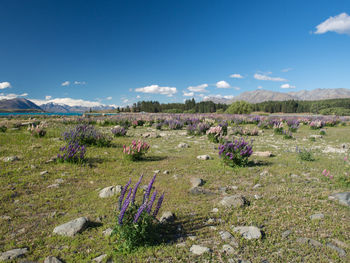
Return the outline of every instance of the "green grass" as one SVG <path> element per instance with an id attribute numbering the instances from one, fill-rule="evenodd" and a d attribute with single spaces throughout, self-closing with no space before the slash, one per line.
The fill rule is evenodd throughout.
<path id="1" fill-rule="evenodd" d="M 276 157 L 266 158 L 252 157 L 249 167 L 233 169 L 222 164 L 214 143 L 209 142 L 206 136 L 187 137 L 186 130 L 160 131 L 145 127 L 130 128 L 127 137 L 114 138 L 112 148 L 88 147 L 87 151 L 88 163 L 81 165 L 62 163 L 46 163 L 51 157 L 56 156 L 63 142 L 58 139 L 67 126 L 53 119 L 48 121 L 48 134 L 43 138 L 34 138 L 24 129 L 14 131 L 9 129 L 0 135 L 0 158 L 15 155 L 21 160 L 10 163 L 0 162 L 0 216 L 10 216 L 11 220 L 0 219 L 0 251 L 21 247 L 28 247 L 27 260 L 42 261 L 47 256 L 58 256 L 66 262 L 89 262 L 95 257 L 105 253 L 115 258 L 115 262 L 218 262 L 226 262 L 227 258 L 244 259 L 259 263 L 266 258 L 270 262 L 350 262 L 349 248 L 346 257 L 341 258 L 332 250 L 326 247 L 314 248 L 294 242 L 299 237 L 308 237 L 325 244 L 335 238 L 350 246 L 350 209 L 327 199 L 333 192 L 350 191 L 346 184 L 340 184 L 322 177 L 323 168 L 329 170 L 335 177 L 344 173 L 344 154 L 321 152 L 327 147 L 340 148 L 343 143 L 350 143 L 350 126 L 327 128 L 327 135 L 310 143 L 309 136 L 319 132 L 303 126 L 294 134 L 295 140 L 284 140 L 282 136 L 273 134 L 273 130 L 264 130 L 263 135 L 252 137 L 255 151 L 271 151 Z M 169 234 L 169 242 L 153 247 L 142 248 L 128 255 L 115 255 L 113 239 L 103 236 L 102 231 L 115 225 L 118 196 L 102 199 L 98 197 L 98 190 L 111 185 L 123 185 L 131 178 L 135 184 L 142 172 L 145 176 L 143 182 L 149 182 L 155 170 L 160 170 L 155 185 L 158 191 L 166 191 L 165 201 L 159 215 L 168 210 L 172 211 L 178 216 L 174 224 L 183 230 Z M 128 144 L 150 129 L 165 137 L 143 139 L 152 145 L 146 159 L 138 162 L 129 162 L 122 157 L 122 144 Z M 88 229 L 72 238 L 56 236 L 52 232 L 54 227 L 81 216 L 88 216 L 93 222 L 100 218 L 102 226 Z M 233 209 L 224 209 L 217 204 L 223 196 L 219 187 L 238 186 L 237 190 L 227 189 L 227 194 L 242 194 L 251 202 L 249 207 Z M 265 237 L 257 241 L 246 241 L 231 231 L 231 226 L 254 225 L 261 227 Z M 218 233 L 221 229 L 229 231 L 239 240 L 239 247 L 234 255 L 226 256 L 220 252 L 223 244 Z M 189 193 L 191 177 L 200 177 L 206 181 L 204 188 L 216 193 L 215 195 L 193 195 Z M 315 162 L 300 161 L 295 151 L 296 146 L 313 150 Z M 188 250 L 193 243 L 210 247 L 213 251 L 211 255 L 195 256 Z M 326 216 L 322 221 L 310 221 L 310 215 L 321 212 Z M 215 231 L 204 223 L 210 218 L 222 219 L 215 224 Z M 206 161 L 197 160 L 195 156 L 208 154 L 214 159 Z M 57 188 L 46 188 L 60 178 L 65 181 Z M 288 239 L 282 239 L 281 233 L 287 230 L 293 231 Z M 176 147 L 181 142 L 189 143 L 190 148 L 182 149 Z M 110 126 L 96 128 L 109 133 Z M 185 235 L 194 235 L 198 238 L 194 242 Z M 214 207 L 220 208 L 218 213 L 210 213 Z M 252 189 L 256 183 L 262 184 L 260 188 Z M 186 245 L 182 248 L 176 245 L 184 241 Z M 255 193 L 263 197 L 255 201 Z M 49 174 L 39 175 L 46 170 Z M 166 169 L 171 173 L 162 174 Z M 261 175 L 266 169 L 267 175 Z M 295 173 L 299 177 L 290 177 Z"/>

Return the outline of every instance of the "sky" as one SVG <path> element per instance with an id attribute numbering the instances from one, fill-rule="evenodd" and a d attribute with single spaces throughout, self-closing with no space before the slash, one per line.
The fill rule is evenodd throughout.
<path id="1" fill-rule="evenodd" d="M 157 100 L 161 102 L 182 102 L 193 97 L 198 101 L 211 96 L 230 98 L 244 92 L 259 89 L 285 92 L 323 88 L 350 88 L 350 0 L 286 0 L 282 1 L 266 0 L 223 1 L 187 0 L 132 1 L 48 0 L 0 0 L 0 99 L 23 97 L 40 104 L 51 102 L 75 105 L 91 106 L 106 105 L 125 106 L 141 100 Z"/>

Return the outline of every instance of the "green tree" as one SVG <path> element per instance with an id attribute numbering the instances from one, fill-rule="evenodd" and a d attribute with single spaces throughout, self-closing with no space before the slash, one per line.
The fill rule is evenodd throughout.
<path id="1" fill-rule="evenodd" d="M 229 106 L 229 107 L 225 112 L 225 113 L 232 114 L 249 114 L 251 113 L 253 108 L 251 104 L 247 102 L 243 101 L 237 101 L 233 103 Z"/>

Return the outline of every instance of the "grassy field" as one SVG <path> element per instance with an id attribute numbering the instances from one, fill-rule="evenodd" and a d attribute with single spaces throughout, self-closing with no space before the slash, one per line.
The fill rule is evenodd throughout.
<path id="1" fill-rule="evenodd" d="M 349 191 L 346 186 L 337 183 L 336 177 L 347 172 L 343 159 L 350 145 L 350 126 L 341 126 L 326 128 L 326 135 L 313 141 L 309 139 L 310 135 L 318 135 L 319 131 L 303 126 L 294 135 L 296 140 L 286 140 L 280 135 L 275 135 L 272 130 L 263 130 L 263 134 L 254 137 L 254 151 L 271 151 L 274 156 L 269 158 L 252 156 L 248 167 L 234 169 L 223 165 L 218 155 L 217 144 L 209 142 L 206 136 L 187 136 L 185 130 L 164 130 L 160 131 L 147 127 L 130 128 L 126 137 L 114 138 L 112 148 L 87 147 L 88 162 L 84 165 L 63 163 L 47 162 L 56 155 L 63 144 L 59 137 L 69 126 L 52 120 L 48 121 L 47 136 L 35 139 L 26 129 L 12 130 L 0 134 L 0 157 L 17 156 L 19 160 L 11 162 L 0 161 L 0 252 L 27 246 L 29 250 L 25 258 L 40 263 L 48 256 L 55 256 L 66 262 L 90 262 L 99 255 L 106 254 L 116 262 L 239 262 L 244 259 L 253 262 L 350 262 L 350 209 L 327 198 L 333 193 Z M 152 177 L 155 170 L 160 170 L 155 185 L 158 190 L 165 191 L 165 200 L 159 216 L 165 211 L 175 212 L 176 220 L 169 228 L 176 229 L 169 234 L 168 241 L 157 246 L 142 248 L 129 254 L 116 253 L 113 238 L 105 237 L 102 232 L 116 224 L 118 196 L 103 199 L 98 196 L 99 190 L 111 185 L 124 185 L 131 177 L 134 184 L 142 172 L 145 177 L 145 185 Z M 150 131 L 157 133 L 161 137 L 143 139 L 152 145 L 146 159 L 138 162 L 130 162 L 123 159 L 122 146 Z M 54 227 L 84 215 L 98 224 L 73 237 L 64 237 L 53 234 Z M 242 194 L 251 204 L 243 208 L 225 209 L 218 204 L 225 195 Z M 260 240 L 246 240 L 232 230 L 232 226 L 245 226 L 254 225 L 261 229 L 263 236 Z M 228 242 L 221 240 L 219 233 L 224 229 L 233 234 L 239 244 L 230 256 L 222 252 L 222 246 Z M 211 195 L 194 195 L 189 192 L 192 177 L 202 178 L 205 182 L 202 188 L 212 191 Z M 295 150 L 296 146 L 313 150 L 315 161 L 310 162 L 299 160 Z M 209 247 L 213 251 L 200 256 L 193 255 L 189 249 L 194 244 Z M 296 241 L 302 237 L 318 240 L 323 246 L 316 247 Z M 327 243 L 332 243 L 345 250 L 346 256 L 341 256 L 333 249 L 327 247 Z M 330 180 L 322 175 L 324 169 L 331 171 L 335 178 Z M 321 212 L 325 218 L 311 221 L 310 216 Z M 211 160 L 197 160 L 197 155 L 210 154 Z M 177 148 L 178 143 L 187 143 L 190 148 Z M 111 127 L 95 127 L 108 133 Z M 290 229 L 290 234 L 286 239 L 281 234 Z M 213 208 L 219 208 L 217 213 L 212 212 Z M 59 187 L 51 186 L 59 181 Z"/>

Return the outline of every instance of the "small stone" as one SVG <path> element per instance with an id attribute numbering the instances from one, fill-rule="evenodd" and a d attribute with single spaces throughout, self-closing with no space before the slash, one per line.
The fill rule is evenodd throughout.
<path id="1" fill-rule="evenodd" d="M 237 226 L 239 227 L 234 227 L 233 230 L 235 232 L 239 232 L 243 237 L 244 238 L 248 240 L 254 239 L 258 239 L 261 238 L 262 235 L 260 229 L 254 226 Z"/>
<path id="2" fill-rule="evenodd" d="M 1 253 L 0 256 L 0 261 L 10 260 L 15 259 L 21 257 L 27 253 L 28 251 L 28 249 L 26 248 L 16 248 L 18 249 L 14 249 Z"/>
<path id="3" fill-rule="evenodd" d="M 111 235 L 113 231 L 113 229 L 112 228 L 108 228 L 102 232 L 104 236 L 111 236 Z"/>
<path id="4" fill-rule="evenodd" d="M 195 195 L 202 195 L 200 194 L 207 195 L 214 195 L 214 193 L 208 190 L 204 189 L 201 187 L 193 187 L 189 190 L 190 194 Z"/>
<path id="5" fill-rule="evenodd" d="M 49 173 L 47 172 L 49 171 L 44 171 L 40 172 L 40 174 L 41 176 Z"/>
<path id="6" fill-rule="evenodd" d="M 212 158 L 208 155 L 200 155 L 196 157 L 198 158 L 196 159 L 203 160 L 208 160 Z"/>
<path id="7" fill-rule="evenodd" d="M 233 190 L 237 190 L 238 188 L 238 186 L 231 186 L 229 187 Z"/>
<path id="8" fill-rule="evenodd" d="M 122 186 L 118 185 L 116 186 L 110 186 L 103 189 L 99 192 L 99 197 L 102 198 L 107 198 L 115 195 L 120 193 L 122 189 Z"/>
<path id="9" fill-rule="evenodd" d="M 3 157 L 5 158 L 1 159 L 5 162 L 12 162 L 17 161 L 20 159 L 16 156 L 11 156 L 7 157 Z"/>
<path id="10" fill-rule="evenodd" d="M 253 186 L 253 190 L 254 189 L 261 187 L 261 185 L 259 184 L 257 184 Z"/>
<path id="11" fill-rule="evenodd" d="M 341 193 L 337 193 L 333 194 L 330 196 L 329 197 L 330 200 L 338 200 L 340 204 L 345 205 L 350 207 L 350 192 L 343 192 Z"/>
<path id="12" fill-rule="evenodd" d="M 258 200 L 262 198 L 260 195 L 256 194 L 255 193 L 254 197 L 257 201 Z"/>
<path id="13" fill-rule="evenodd" d="M 219 209 L 217 208 L 213 208 L 211 212 L 214 213 L 218 213 L 219 211 Z"/>
<path id="14" fill-rule="evenodd" d="M 167 211 L 163 213 L 160 219 L 161 224 L 162 223 L 172 222 L 176 219 L 175 218 L 174 212 L 173 214 L 171 211 Z"/>
<path id="15" fill-rule="evenodd" d="M 178 148 L 189 148 L 189 145 L 186 143 L 180 143 L 178 146 Z"/>
<path id="16" fill-rule="evenodd" d="M 48 188 L 58 188 L 59 186 L 59 184 L 55 183 L 56 184 L 52 184 L 48 186 L 46 187 Z"/>
<path id="17" fill-rule="evenodd" d="M 155 170 L 154 173 L 156 174 L 160 173 L 160 170 Z"/>
<path id="18" fill-rule="evenodd" d="M 201 255 L 205 253 L 209 253 L 212 251 L 207 247 L 206 247 L 198 245 L 192 245 L 190 249 L 191 252 L 196 255 Z"/>
<path id="19" fill-rule="evenodd" d="M 176 247 L 185 247 L 186 246 L 186 242 L 183 242 L 176 244 Z"/>
<path id="20" fill-rule="evenodd" d="M 261 152 L 257 151 L 253 153 L 254 156 L 263 157 L 271 157 L 272 155 L 273 154 L 269 151 Z"/>
<path id="21" fill-rule="evenodd" d="M 327 247 L 328 247 L 336 251 L 340 257 L 344 257 L 346 254 L 346 253 L 343 249 L 338 247 L 335 245 L 331 243 L 327 243 Z"/>
<path id="22" fill-rule="evenodd" d="M 6 215 L 2 216 L 0 216 L 0 219 L 5 220 L 11 220 L 11 217 Z"/>
<path id="23" fill-rule="evenodd" d="M 57 180 L 56 178 L 55 183 L 60 184 L 64 183 L 64 179 L 60 178 L 58 179 Z"/>
<path id="24" fill-rule="evenodd" d="M 195 177 L 191 178 L 190 180 L 192 187 L 196 187 L 201 186 L 205 183 L 204 182 L 201 178 L 193 178 Z"/>
<path id="25" fill-rule="evenodd" d="M 259 174 L 261 175 L 259 176 L 265 176 L 269 175 L 269 172 L 266 170 L 265 170 Z"/>
<path id="26" fill-rule="evenodd" d="M 226 242 L 228 242 L 232 245 L 236 247 L 238 247 L 238 243 L 234 236 L 229 232 L 227 231 L 220 231 L 219 234 L 222 240 Z"/>
<path id="27" fill-rule="evenodd" d="M 319 220 L 324 218 L 324 215 L 321 213 L 316 213 L 318 214 L 314 214 L 310 216 L 310 219 L 313 220 Z"/>
<path id="28" fill-rule="evenodd" d="M 198 238 L 196 236 L 192 235 L 187 237 L 192 241 L 194 241 Z"/>
<path id="29" fill-rule="evenodd" d="M 291 230 L 287 230 L 285 231 L 281 234 L 283 239 L 289 238 L 287 237 L 293 232 Z"/>
<path id="30" fill-rule="evenodd" d="M 66 223 L 61 225 L 54 228 L 53 233 L 64 236 L 68 236 L 71 237 L 78 233 L 82 232 L 87 226 L 89 222 L 87 218 L 85 217 L 81 217 L 76 219 L 75 219 Z"/>
<path id="31" fill-rule="evenodd" d="M 348 249 L 350 248 L 350 245 L 349 245 L 344 242 L 337 239 L 332 239 L 333 243 L 340 247 Z"/>
<path id="32" fill-rule="evenodd" d="M 51 256 L 49 256 L 45 258 L 44 263 L 61 263 L 63 262 L 58 259 L 58 258 Z"/>
<path id="33" fill-rule="evenodd" d="M 299 176 L 300 175 L 292 174 L 291 173 L 291 178 L 298 178 Z"/>
<path id="34" fill-rule="evenodd" d="M 220 204 L 226 207 L 234 207 L 232 208 L 244 207 L 244 206 L 249 204 L 247 200 L 241 195 L 233 195 L 231 196 L 227 196 L 223 198 L 220 202 Z"/>
<path id="35" fill-rule="evenodd" d="M 170 173 L 168 170 L 166 170 L 162 173 L 166 175 Z"/>
<path id="36" fill-rule="evenodd" d="M 107 256 L 107 254 L 102 254 L 104 255 L 101 255 L 93 259 L 93 261 L 99 263 L 103 262 L 104 258 L 108 257 Z"/>
<path id="37" fill-rule="evenodd" d="M 321 247 L 322 245 L 321 243 L 315 240 L 308 238 L 300 237 L 302 238 L 298 238 L 296 241 L 297 243 L 306 244 L 307 244 L 314 247 Z"/>
<path id="38" fill-rule="evenodd" d="M 229 255 L 230 255 L 234 254 L 235 250 L 233 247 L 227 244 L 225 244 L 222 249 L 223 253 L 225 253 Z"/>

